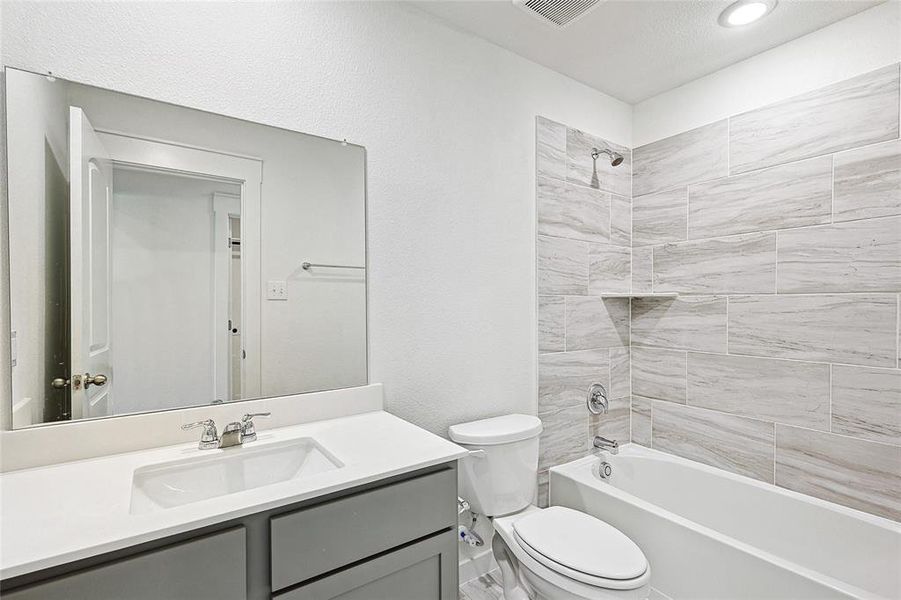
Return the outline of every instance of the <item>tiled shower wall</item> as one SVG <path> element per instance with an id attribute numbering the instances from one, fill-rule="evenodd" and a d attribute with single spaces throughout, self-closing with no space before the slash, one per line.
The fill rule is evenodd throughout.
<path id="1" fill-rule="evenodd" d="M 540 117 L 537 122 L 537 244 L 539 416 L 545 425 L 540 442 L 540 504 L 546 503 L 547 468 L 588 454 L 591 436 L 597 434 L 628 441 L 630 432 L 629 305 L 628 298 L 602 298 L 603 293 L 629 293 L 631 252 L 631 164 L 630 149 Z M 593 418 L 586 408 L 586 392 L 592 382 L 600 382 L 609 390 L 610 414 Z M 590 155 L 594 148 L 608 147 L 624 155 L 625 161 L 615 169 L 604 155 L 594 161 Z"/>
<path id="2" fill-rule="evenodd" d="M 646 298 L 631 302 L 632 441 L 867 512 L 901 520 L 901 371 L 899 365 L 899 293 L 901 289 L 901 143 L 899 139 L 899 68 L 897 64 L 783 102 L 741 114 L 633 150 L 633 283 L 636 290 L 679 293 L 676 299 Z M 542 355 L 545 410 L 558 402 L 559 391 L 581 363 L 567 353 Z M 563 270 L 575 266 L 574 251 L 544 256 L 545 265 L 556 259 L 558 266 L 544 276 L 545 289 L 566 299 L 543 299 L 546 324 L 552 302 L 569 302 L 578 280 Z M 563 349 L 563 342 L 544 335 L 544 351 Z M 553 286 L 566 280 L 573 289 Z M 544 244 L 564 244 L 555 237 Z"/>

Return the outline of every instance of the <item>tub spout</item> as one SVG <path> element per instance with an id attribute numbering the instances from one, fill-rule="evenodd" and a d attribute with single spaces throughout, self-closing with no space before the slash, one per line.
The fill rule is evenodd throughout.
<path id="1" fill-rule="evenodd" d="M 618 449 L 619 445 L 618 441 L 605 438 L 601 436 L 595 436 L 593 442 L 594 449 L 595 448 L 606 450 L 615 455 L 618 453 Z"/>

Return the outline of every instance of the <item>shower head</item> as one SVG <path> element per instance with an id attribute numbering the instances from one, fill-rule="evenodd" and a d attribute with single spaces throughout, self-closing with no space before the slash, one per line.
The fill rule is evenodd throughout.
<path id="1" fill-rule="evenodd" d="M 624 158 L 622 155 L 607 148 L 601 149 L 596 148 L 592 148 L 591 156 L 595 160 L 597 160 L 601 154 L 606 154 L 610 159 L 610 164 L 614 167 L 618 166 L 623 163 Z"/>

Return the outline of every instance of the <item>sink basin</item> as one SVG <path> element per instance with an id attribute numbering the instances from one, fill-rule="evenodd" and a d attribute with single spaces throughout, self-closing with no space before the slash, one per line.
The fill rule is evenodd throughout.
<path id="1" fill-rule="evenodd" d="M 291 480 L 297 480 L 340 468 L 344 465 L 312 438 L 300 438 L 292 440 L 262 445 L 255 444 L 221 450 L 199 451 L 201 455 L 179 460 L 142 467 L 134 471 L 130 509 L 132 515 L 170 508 Z"/>

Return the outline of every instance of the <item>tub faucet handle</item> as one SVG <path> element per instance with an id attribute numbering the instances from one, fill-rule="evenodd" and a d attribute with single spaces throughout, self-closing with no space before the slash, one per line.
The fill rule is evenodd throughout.
<path id="1" fill-rule="evenodd" d="M 609 404 L 606 390 L 602 384 L 598 383 L 592 383 L 589 388 L 587 399 L 587 405 L 589 412 L 595 415 L 605 414 L 608 412 Z"/>

